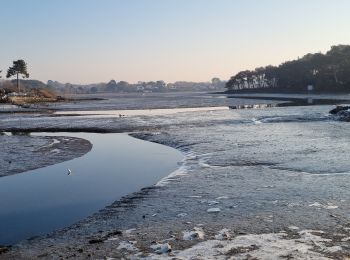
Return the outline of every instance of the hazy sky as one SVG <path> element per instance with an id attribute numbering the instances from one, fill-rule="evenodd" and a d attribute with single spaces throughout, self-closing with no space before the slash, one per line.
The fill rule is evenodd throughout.
<path id="1" fill-rule="evenodd" d="M 241 70 L 271 64 L 276 65 L 283 61 L 296 58 L 310 52 L 327 51 L 331 45 L 342 44 L 350 44 L 350 0 L 344 0 L 15 0 L 0 0 L 0 70 L 6 70 L 15 59 L 22 58 L 28 62 L 31 77 L 45 81 L 49 79 L 75 83 L 104 82 L 112 79 L 132 82 L 154 80 L 163 80 L 170 82 L 179 80 L 198 81 L 207 81 L 215 76 L 226 79 Z"/>

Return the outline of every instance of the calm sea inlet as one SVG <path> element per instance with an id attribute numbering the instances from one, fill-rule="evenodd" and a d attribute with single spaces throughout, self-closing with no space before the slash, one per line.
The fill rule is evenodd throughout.
<path id="1" fill-rule="evenodd" d="M 39 135 L 62 136 L 72 136 L 87 139 L 93 144 L 92 150 L 82 157 L 54 165 L 10 176 L 0 178 L 0 240 L 0 244 L 9 245 L 31 237 L 45 234 L 52 231 L 72 224 L 90 215 L 126 195 L 137 191 L 144 187 L 152 185 L 178 168 L 179 162 L 184 158 L 179 151 L 169 147 L 137 139 L 124 134 L 71 133 L 43 133 Z M 72 173 L 68 175 L 68 168 Z"/>

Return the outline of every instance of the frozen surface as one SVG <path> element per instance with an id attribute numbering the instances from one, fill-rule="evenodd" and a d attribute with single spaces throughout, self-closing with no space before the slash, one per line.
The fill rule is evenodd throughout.
<path id="1" fill-rule="evenodd" d="M 342 247 L 333 247 L 325 245 L 330 240 L 320 237 L 317 231 L 310 230 L 300 231 L 299 234 L 300 238 L 294 239 L 289 238 L 286 233 L 255 234 L 239 236 L 236 237 L 231 240 L 222 241 L 216 240 L 209 240 L 199 243 L 192 247 L 182 251 L 175 251 L 171 254 L 165 255 L 151 255 L 145 258 L 147 259 L 220 259 L 260 259 L 264 260 L 275 259 L 310 259 L 319 260 L 332 259 L 321 253 L 341 251 Z M 320 253 L 316 251 L 322 251 Z"/>
<path id="2" fill-rule="evenodd" d="M 226 110 L 206 112 L 188 112 L 157 116 L 138 116 L 126 118 L 52 118 L 44 116 L 22 118 L 22 127 L 31 128 L 107 131 L 134 131 L 133 135 L 139 138 L 172 146 L 182 151 L 186 156 L 179 172 L 158 186 L 151 187 L 118 202 L 73 226 L 50 235 L 17 245 L 10 253 L 15 256 L 47 254 L 58 257 L 75 254 L 79 259 L 89 255 L 95 258 L 112 257 L 117 258 L 130 256 L 130 252 L 116 249 L 121 241 L 136 241 L 137 257 L 146 257 L 155 252 L 150 247 L 154 241 L 158 244 L 169 243 L 173 251 L 180 256 L 182 251 L 190 255 L 191 248 L 204 250 L 210 246 L 222 229 L 231 230 L 232 239 L 256 239 L 263 243 L 272 239 L 284 251 L 288 256 L 288 250 L 300 246 L 302 251 L 310 254 L 310 259 L 348 257 L 350 250 L 347 239 L 350 235 L 350 191 L 348 187 L 350 176 L 349 145 L 350 123 L 336 121 L 327 113 L 333 106 L 311 106 L 240 110 Z M 195 227 L 201 227 L 209 244 L 198 244 L 199 240 L 183 240 L 184 232 L 193 232 Z M 135 228 L 131 234 L 124 234 L 116 240 L 94 244 L 88 242 L 92 239 L 103 239 L 115 230 L 126 230 Z M 261 244 L 261 250 L 249 244 L 247 248 L 230 250 L 232 254 L 246 249 L 263 257 L 271 248 Z M 323 241 L 315 240 L 323 249 L 314 245 L 309 239 L 313 233 L 305 230 L 316 230 L 325 232 L 317 235 Z M 16 118 L 0 120 L 5 130 L 15 127 Z M 221 208 L 219 213 L 207 213 L 209 208 Z M 219 246 L 231 246 L 225 239 Z M 302 257 L 294 252 L 295 258 Z"/>

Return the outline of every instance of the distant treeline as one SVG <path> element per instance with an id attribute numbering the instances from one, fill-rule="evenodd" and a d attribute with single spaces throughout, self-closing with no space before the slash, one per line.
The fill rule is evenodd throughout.
<path id="1" fill-rule="evenodd" d="M 80 94 L 110 93 L 134 93 L 139 92 L 143 93 L 148 92 L 159 92 L 182 91 L 203 91 L 222 90 L 224 87 L 226 82 L 222 81 L 218 78 L 214 78 L 209 82 L 190 82 L 180 81 L 172 83 L 166 83 L 162 81 L 139 82 L 134 84 L 123 81 L 116 82 L 115 80 L 111 80 L 107 83 L 100 83 L 80 85 L 49 80 L 46 84 L 38 80 L 27 80 L 20 79 L 19 81 L 22 92 L 27 92 L 33 89 L 46 89 L 59 95 Z M 18 87 L 16 86 L 17 80 L 0 80 L 0 90 L 5 90 L 0 93 L 5 92 L 7 93 L 11 92 L 18 92 Z"/>
<path id="2" fill-rule="evenodd" d="M 350 92 L 350 45 L 340 45 L 336 46 L 332 46 L 330 50 L 325 54 L 320 53 L 308 54 L 299 59 L 285 62 L 278 66 L 269 66 L 257 68 L 252 71 L 248 70 L 239 72 L 230 79 L 226 84 L 226 88 L 231 92 L 307 92 L 307 85 L 313 85 L 314 92 Z"/>
<path id="3" fill-rule="evenodd" d="M 156 81 L 143 82 L 139 81 L 140 82 L 134 84 L 123 81 L 119 81 L 111 80 L 107 83 L 101 83 L 81 85 L 66 83 L 62 83 L 55 81 L 49 80 L 47 84 L 50 88 L 54 89 L 57 93 L 68 94 L 79 94 L 112 93 L 116 93 L 151 92 L 158 92 L 181 91 L 202 91 L 223 89 L 226 82 L 222 81 L 218 78 L 214 78 L 209 82 L 188 82 L 180 81 L 172 83 L 167 83 L 162 80 Z"/>

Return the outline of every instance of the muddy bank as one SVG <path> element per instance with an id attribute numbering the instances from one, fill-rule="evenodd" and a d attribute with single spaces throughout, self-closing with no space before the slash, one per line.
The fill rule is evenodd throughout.
<path id="1" fill-rule="evenodd" d="M 0 143 L 2 144 L 2 148 L 0 151 L 0 177 L 2 177 L 40 168 L 76 158 L 84 155 L 92 149 L 92 144 L 88 141 L 80 138 L 68 137 L 59 137 L 32 136 L 28 133 L 18 132 L 12 135 L 4 134 L 0 135 Z"/>
<path id="2" fill-rule="evenodd" d="M 270 248 L 266 246 L 273 241 L 275 253 L 279 256 L 300 257 L 309 255 L 317 259 L 323 257 L 340 258 L 349 255 L 350 249 L 347 242 L 350 236 L 350 224 L 346 216 L 349 208 L 346 202 L 349 195 L 347 188 L 341 185 L 349 179 L 346 175 L 328 176 L 315 176 L 301 172 L 296 169 L 282 170 L 275 168 L 276 162 L 261 162 L 258 155 L 243 166 L 235 162 L 233 157 L 224 164 L 221 159 L 230 149 L 222 150 L 222 146 L 218 146 L 222 139 L 211 136 L 210 140 L 202 141 L 203 130 L 212 131 L 214 127 L 196 128 L 196 133 L 186 137 L 183 130 L 175 127 L 169 131 L 154 133 L 137 133 L 132 136 L 175 147 L 185 153 L 186 157 L 178 173 L 154 186 L 128 196 L 75 225 L 48 235 L 18 244 L 3 257 L 17 259 L 29 257 L 91 259 L 110 257 L 117 258 L 158 258 L 153 246 L 168 244 L 172 247 L 172 252 L 160 255 L 164 257 L 190 256 L 205 260 L 209 249 L 214 251 L 213 256 L 224 258 L 228 256 L 243 257 L 248 252 L 259 257 L 269 253 Z M 229 249 L 218 252 L 217 248 L 229 246 Z M 219 130 L 223 134 L 227 134 L 233 129 Z M 237 149 L 242 153 L 248 143 Z M 211 213 L 210 209 L 219 209 Z M 214 147 L 208 152 L 209 147 Z"/>
<path id="3" fill-rule="evenodd" d="M 349 255 L 350 225 L 349 189 L 350 163 L 347 156 L 350 151 L 347 144 L 350 137 L 350 125 L 344 122 L 337 122 L 328 117 L 329 107 L 318 106 L 305 109 L 296 107 L 255 110 L 237 110 L 181 114 L 151 118 L 138 117 L 131 119 L 67 119 L 59 123 L 38 118 L 35 124 L 44 127 L 66 129 L 82 128 L 86 126 L 105 130 L 147 127 L 154 130 L 134 133 L 135 137 L 171 146 L 182 151 L 187 156 L 177 172 L 153 186 L 119 200 L 88 218 L 74 225 L 45 236 L 16 244 L 8 253 L 0 255 L 3 259 L 54 258 L 100 259 L 105 258 L 166 258 L 177 257 L 203 259 L 209 254 L 218 258 L 233 257 L 244 259 L 250 256 L 267 260 L 271 253 L 281 258 L 301 258 L 307 255 L 312 259 L 342 258 Z M 24 125 L 34 127 L 33 122 L 26 121 Z M 272 250 L 267 244 L 273 245 Z M 10 121 L 6 126 L 11 127 Z"/>

